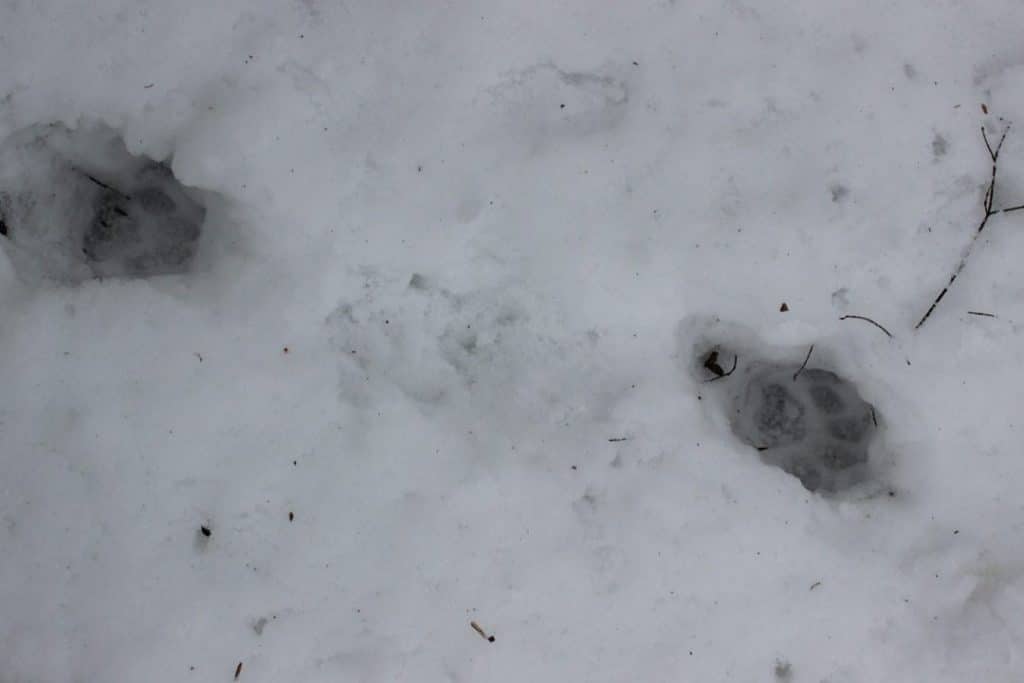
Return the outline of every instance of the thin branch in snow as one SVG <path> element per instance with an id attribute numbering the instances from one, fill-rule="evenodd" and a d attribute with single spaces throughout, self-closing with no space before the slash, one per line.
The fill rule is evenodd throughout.
<path id="1" fill-rule="evenodd" d="M 983 215 L 968 244 L 959 262 L 953 271 L 946 286 L 941 290 L 923 316 L 913 328 L 918 330 L 928 319 L 964 269 L 978 238 L 986 226 L 989 218 L 996 214 L 1016 211 L 1024 208 L 1024 204 L 1012 206 L 1004 209 L 993 209 L 996 185 L 997 167 L 1000 152 L 1011 126 L 1008 123 L 994 149 L 991 144 L 984 126 L 981 127 L 982 137 L 992 162 L 991 178 L 983 199 Z"/>
<path id="2" fill-rule="evenodd" d="M 994 160 L 996 159 L 996 154 L 993 150 L 989 142 L 985 128 L 981 125 L 981 131 L 984 142 L 991 158 Z"/>

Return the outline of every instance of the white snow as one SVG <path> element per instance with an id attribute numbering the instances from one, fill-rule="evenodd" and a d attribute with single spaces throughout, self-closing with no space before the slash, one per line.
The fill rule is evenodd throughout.
<path id="1" fill-rule="evenodd" d="M 0 140 L 37 124 L 114 127 L 131 153 L 169 162 L 177 178 L 207 197 L 205 225 L 190 273 L 65 284 L 28 279 L 12 268 L 9 240 L 0 241 L 0 681 L 231 681 L 241 661 L 240 681 L 1014 681 L 1024 669 L 1024 463 L 1018 438 L 1024 371 L 1024 212 L 992 216 L 961 275 L 925 326 L 913 329 L 971 241 L 992 169 L 978 127 L 994 141 L 1015 120 L 1000 154 L 995 208 L 1024 203 L 1024 6 L 1008 0 L 894 3 L 592 2 L 181 2 L 8 2 L 0 11 Z M 733 435 L 716 386 L 703 384 L 700 355 L 713 344 L 756 350 L 761 358 L 799 364 L 813 343 L 811 364 L 852 379 L 879 414 L 872 486 L 831 497 L 812 494 Z"/>

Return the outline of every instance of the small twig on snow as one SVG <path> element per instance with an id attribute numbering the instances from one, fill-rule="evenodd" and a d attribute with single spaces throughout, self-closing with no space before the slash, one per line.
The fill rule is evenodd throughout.
<path id="1" fill-rule="evenodd" d="M 73 169 L 85 176 L 90 181 L 96 185 L 113 193 L 125 199 L 130 200 L 130 196 L 116 188 L 100 180 L 94 176 L 80 169 Z"/>
<path id="2" fill-rule="evenodd" d="M 883 326 L 872 319 L 865 316 L 849 314 L 840 317 L 839 320 L 854 319 L 862 320 L 871 323 L 887 335 L 891 340 L 895 336 L 891 333 Z"/>
<path id="3" fill-rule="evenodd" d="M 729 371 L 724 371 L 718 361 L 719 355 L 717 349 L 710 352 L 703 366 L 717 376 L 704 381 L 708 383 L 719 380 L 729 376 L 735 372 L 738 364 L 738 355 L 734 355 L 734 361 Z"/>
<path id="4" fill-rule="evenodd" d="M 718 350 L 712 350 L 708 355 L 703 365 L 703 367 L 707 369 L 719 377 L 723 375 L 724 371 L 718 362 L 719 354 Z"/>
<path id="5" fill-rule="evenodd" d="M 796 381 L 799 375 L 805 368 L 814 349 L 814 345 L 812 344 L 809 349 L 805 358 L 803 362 L 796 372 L 793 377 L 793 381 Z"/>
<path id="6" fill-rule="evenodd" d="M 495 637 L 492 635 L 488 635 L 480 625 L 476 621 L 471 621 L 470 624 L 474 631 L 475 631 L 483 638 L 489 642 L 495 642 Z"/>
<path id="7" fill-rule="evenodd" d="M 984 317 L 997 318 L 995 314 L 985 312 L 973 311 L 967 311 L 968 315 L 980 316 Z"/>

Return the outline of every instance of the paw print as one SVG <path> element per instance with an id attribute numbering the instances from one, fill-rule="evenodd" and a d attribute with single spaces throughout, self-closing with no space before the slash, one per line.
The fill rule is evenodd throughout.
<path id="1" fill-rule="evenodd" d="M 852 383 L 826 370 L 808 369 L 796 374 L 792 365 L 771 365 L 760 368 L 751 374 L 735 408 L 733 427 L 739 437 L 759 450 L 763 460 L 797 477 L 808 490 L 838 491 L 864 479 L 871 437 L 875 428 L 874 409 L 863 400 Z"/>

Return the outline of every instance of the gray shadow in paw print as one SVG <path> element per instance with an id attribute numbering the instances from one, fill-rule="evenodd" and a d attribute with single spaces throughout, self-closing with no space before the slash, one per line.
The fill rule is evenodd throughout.
<path id="1" fill-rule="evenodd" d="M 211 195 L 184 185 L 174 176 L 169 163 L 130 153 L 120 132 L 103 124 L 83 124 L 72 130 L 60 124 L 37 124 L 17 131 L 0 141 L 0 221 L 3 225 L 3 246 L 21 279 L 28 282 L 53 281 L 67 285 L 95 278 L 140 278 L 189 272 L 198 249 L 206 215 L 205 199 Z"/>
<path id="2" fill-rule="evenodd" d="M 736 395 L 731 427 L 738 437 L 758 450 L 763 461 L 778 467 L 798 478 L 807 490 L 833 492 L 848 488 L 869 478 L 867 468 L 871 438 L 876 430 L 875 409 L 862 398 L 853 383 L 827 370 L 809 368 L 801 370 L 799 365 L 761 363 L 750 369 L 743 389 Z"/>

